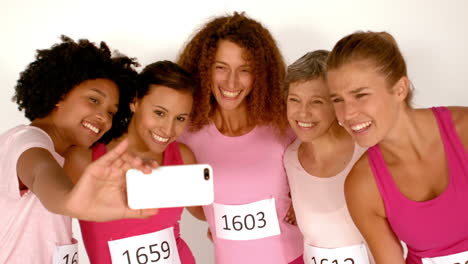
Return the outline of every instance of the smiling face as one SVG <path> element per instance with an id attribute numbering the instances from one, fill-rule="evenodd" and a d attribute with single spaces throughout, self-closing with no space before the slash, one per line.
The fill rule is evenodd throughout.
<path id="1" fill-rule="evenodd" d="M 375 69 L 371 63 L 365 61 L 349 62 L 336 69 L 330 70 L 327 75 L 327 82 L 336 114 L 338 120 L 354 138 L 358 144 L 364 147 L 368 147 L 373 146 L 385 139 L 395 125 L 400 110 L 406 97 L 407 91 L 405 87 L 407 79 L 403 78 L 398 81 L 391 87 L 385 77 Z"/>
<path id="2" fill-rule="evenodd" d="M 233 110 L 238 108 L 246 103 L 245 99 L 252 89 L 253 79 L 254 79 L 252 66 L 246 59 L 244 49 L 238 45 L 230 41 L 225 40 L 221 40 L 218 45 L 215 57 L 215 61 L 212 67 L 212 93 L 216 99 L 218 106 L 225 110 Z"/>
<path id="3" fill-rule="evenodd" d="M 118 111 L 119 92 L 115 83 L 107 79 L 94 79 L 85 81 L 76 86 L 58 103 L 52 113 L 53 118 L 59 132 L 65 139 L 73 145 L 88 147 L 98 140 L 101 136 L 111 128 L 113 115 Z"/>
<path id="4" fill-rule="evenodd" d="M 329 96 L 328 89 L 325 82 L 322 78 L 319 78 L 307 81 L 291 83 L 289 87 L 287 99 L 287 114 L 288 120 L 292 128 L 300 140 L 304 142 L 309 142 L 326 133 L 336 119 L 333 107 L 330 101 Z"/>
<path id="5" fill-rule="evenodd" d="M 188 123 L 189 116 L 192 108 L 193 98 L 189 92 L 176 90 L 165 86 L 155 85 L 151 85 L 150 90 L 147 95 L 131 104 L 131 108 L 134 114 L 130 123 L 128 136 L 132 138 L 131 142 L 135 142 L 137 148 L 141 150 L 148 150 L 155 153 L 162 153 L 169 144 L 182 134 Z"/>

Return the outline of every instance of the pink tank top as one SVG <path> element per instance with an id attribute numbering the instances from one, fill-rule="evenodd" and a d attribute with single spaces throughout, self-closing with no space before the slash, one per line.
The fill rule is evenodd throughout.
<path id="1" fill-rule="evenodd" d="M 171 227 L 174 227 L 174 233 L 180 258 L 182 264 L 191 264 L 196 262 L 186 242 L 180 238 L 180 234 L 179 221 L 184 208 L 168 208 L 166 209 L 160 209 L 158 214 L 148 219 L 127 219 L 105 222 L 101 222 L 79 221 L 84 244 L 90 261 L 90 263 L 99 264 L 111 263 L 111 257 L 107 241 L 114 240 L 155 232 Z M 165 150 L 162 165 L 179 165 L 183 164 L 182 157 L 177 142 L 172 142 Z M 92 159 L 95 160 L 106 153 L 106 146 L 103 144 L 97 144 L 92 150 Z"/>
<path id="2" fill-rule="evenodd" d="M 422 264 L 421 258 L 444 256 L 468 251 L 468 212 L 467 208 L 468 196 L 468 154 L 455 130 L 449 109 L 443 107 L 431 108 L 437 120 L 439 129 L 443 142 L 449 169 L 449 182 L 445 191 L 440 195 L 432 200 L 421 202 L 411 201 L 401 194 L 388 169 L 378 145 L 371 147 L 368 151 L 369 161 L 384 203 L 388 221 L 398 238 L 405 242 L 408 247 L 408 256 L 405 263 L 412 264 Z"/>

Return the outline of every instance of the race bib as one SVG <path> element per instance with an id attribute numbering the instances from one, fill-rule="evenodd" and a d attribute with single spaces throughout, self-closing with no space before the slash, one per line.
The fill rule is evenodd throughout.
<path id="1" fill-rule="evenodd" d="M 356 245 L 343 247 L 330 249 L 326 248 L 320 248 L 308 245 L 304 245 L 304 258 L 306 264 L 370 264 L 369 259 L 367 251 L 367 247 L 363 244 Z"/>
<path id="2" fill-rule="evenodd" d="M 216 234 L 218 238 L 233 240 L 251 240 L 274 236 L 281 234 L 275 204 L 275 199 L 272 198 L 242 205 L 226 205 L 214 203 L 213 205 L 216 229 Z"/>
<path id="3" fill-rule="evenodd" d="M 468 250 L 464 252 L 458 253 L 456 254 L 438 257 L 430 258 L 422 258 L 422 263 L 425 264 L 468 264 Z"/>
<path id="4" fill-rule="evenodd" d="M 77 242 L 73 244 L 60 246 L 56 246 L 54 250 L 53 260 L 53 264 L 78 264 L 78 247 Z"/>
<path id="5" fill-rule="evenodd" d="M 180 260 L 174 235 L 173 227 L 172 227 L 152 233 L 125 238 L 123 239 L 108 241 L 108 245 L 110 250 L 112 262 L 114 264 L 144 264 L 148 263 L 165 264 L 180 264 Z"/>

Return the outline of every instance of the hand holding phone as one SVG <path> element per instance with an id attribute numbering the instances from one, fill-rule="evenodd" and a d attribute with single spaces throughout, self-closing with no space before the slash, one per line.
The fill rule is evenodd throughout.
<path id="1" fill-rule="evenodd" d="M 128 170 L 126 174 L 127 186 L 127 197 L 129 207 L 133 209 L 159 208 L 180 207 L 207 205 L 213 203 L 214 198 L 213 181 L 213 174 L 211 166 L 207 164 L 192 164 L 188 165 L 161 166 L 153 170 L 151 174 L 145 174 L 138 170 L 134 169 Z"/>

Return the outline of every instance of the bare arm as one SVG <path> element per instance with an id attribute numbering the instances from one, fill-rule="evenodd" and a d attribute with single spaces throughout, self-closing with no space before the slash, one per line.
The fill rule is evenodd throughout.
<path id="1" fill-rule="evenodd" d="M 197 162 L 195 156 L 189 147 L 182 143 L 177 143 L 179 144 L 179 148 L 184 162 L 184 164 L 196 164 Z M 207 221 L 206 220 L 202 206 L 194 206 L 185 208 L 196 218 L 203 221 Z"/>
<path id="2" fill-rule="evenodd" d="M 18 160 L 16 165 L 18 178 L 23 184 L 39 198 L 44 206 L 50 211 L 57 214 L 62 214 L 67 215 L 71 213 L 66 210 L 67 209 L 62 199 L 67 196 L 73 188 L 73 184 L 65 174 L 63 170 L 49 151 L 43 148 L 31 148 L 22 153 Z"/>
<path id="3" fill-rule="evenodd" d="M 66 153 L 65 158 L 64 170 L 72 182 L 76 184 L 88 165 L 92 162 L 92 154 L 91 149 L 80 147 L 74 147 Z"/>
<path id="4" fill-rule="evenodd" d="M 392 230 L 386 218 L 384 205 L 373 176 L 367 160 L 367 155 L 364 155 L 356 164 L 348 176 L 345 185 L 345 194 L 348 208 L 355 224 L 362 234 L 366 241 L 372 253 L 376 263 L 381 264 L 405 264 L 401 243 Z"/>
<path id="5" fill-rule="evenodd" d="M 20 181 L 36 194 L 46 208 L 52 212 L 85 220 L 104 221 L 125 218 L 143 218 L 154 214 L 158 211 L 154 209 L 142 210 L 131 210 L 127 205 L 124 173 L 131 168 L 136 168 L 150 174 L 151 168 L 140 160 L 126 153 L 127 142 L 124 141 L 98 160 L 86 167 L 76 185 L 72 184 L 65 172 L 55 160 L 50 152 L 41 148 L 31 148 L 24 152 L 20 157 L 17 163 L 17 173 Z M 156 167 L 155 162 L 151 167 Z"/>

